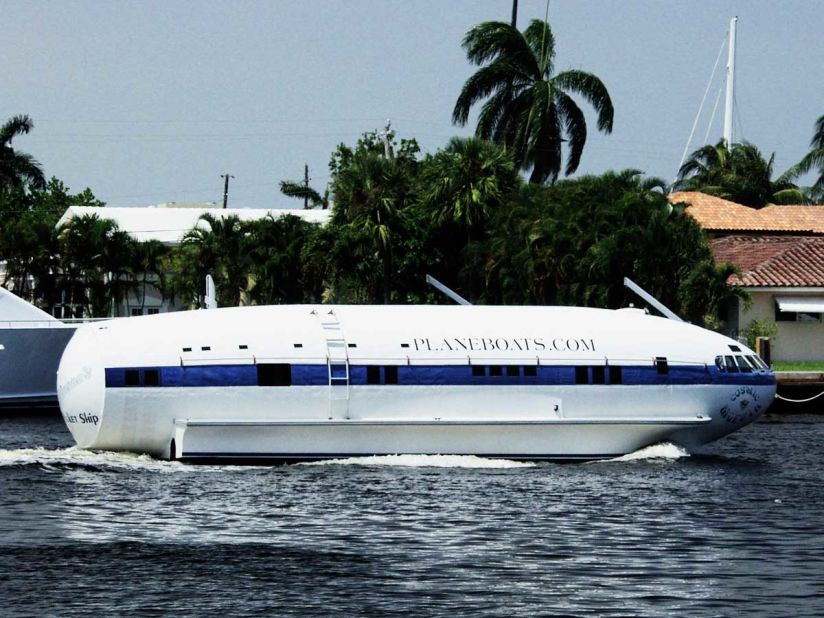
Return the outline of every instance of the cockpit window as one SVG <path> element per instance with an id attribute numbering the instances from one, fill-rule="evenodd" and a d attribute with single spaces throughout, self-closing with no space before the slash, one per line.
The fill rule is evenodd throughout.
<path id="1" fill-rule="evenodd" d="M 763 370 L 766 370 L 770 368 L 766 364 L 761 358 L 756 355 L 749 355 L 747 357 L 750 362 L 753 366 Z"/>
<path id="2" fill-rule="evenodd" d="M 745 357 L 737 354 L 736 358 L 741 371 L 745 373 L 751 373 L 753 370 L 753 368 Z"/>
<path id="3" fill-rule="evenodd" d="M 739 370 L 734 358 L 732 355 L 726 355 L 725 359 L 727 371 L 732 373 L 733 372 L 737 373 Z"/>
<path id="4" fill-rule="evenodd" d="M 725 369 L 724 357 L 720 355 L 715 357 L 715 364 L 718 370 L 722 372 L 726 370 Z"/>

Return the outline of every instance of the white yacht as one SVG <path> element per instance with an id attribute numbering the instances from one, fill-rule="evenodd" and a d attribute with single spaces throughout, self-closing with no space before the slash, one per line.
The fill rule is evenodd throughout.
<path id="1" fill-rule="evenodd" d="M 74 333 L 75 327 L 64 324 L 45 312 L 23 300 L 4 288 L 0 287 L 0 408 L 16 408 L 40 406 L 57 406 L 56 373 L 61 356 L 68 342 Z"/>

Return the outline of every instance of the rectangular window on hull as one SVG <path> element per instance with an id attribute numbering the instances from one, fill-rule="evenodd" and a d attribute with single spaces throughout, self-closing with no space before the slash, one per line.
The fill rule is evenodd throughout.
<path id="1" fill-rule="evenodd" d="M 125 371 L 124 382 L 126 386 L 140 386 L 140 382 L 139 371 L 135 369 L 127 369 Z"/>
<path id="2" fill-rule="evenodd" d="M 655 357 L 655 364 L 658 375 L 667 375 L 669 372 L 668 361 L 666 357 Z"/>
<path id="3" fill-rule="evenodd" d="M 380 384 L 380 367 L 379 366 L 367 366 L 367 384 L 374 385 Z"/>
<path id="4" fill-rule="evenodd" d="M 485 377 L 485 367 L 483 366 L 472 366 L 472 376 L 477 377 Z"/>
<path id="5" fill-rule="evenodd" d="M 584 384 L 589 384 L 588 369 L 586 366 L 575 366 L 575 384 L 581 385 Z"/>
<path id="6" fill-rule="evenodd" d="M 519 377 L 520 373 L 519 367 L 517 366 L 507 366 L 506 369 L 506 373 L 507 377 Z"/>
<path id="7" fill-rule="evenodd" d="M 592 369 L 592 384 L 606 384 L 606 368 L 603 366 L 593 366 Z"/>
<path id="8" fill-rule="evenodd" d="M 618 366 L 609 366 L 609 378 L 610 384 L 614 385 L 618 385 L 622 384 L 622 368 Z"/>
<path id="9" fill-rule="evenodd" d="M 503 370 L 502 366 L 493 365 L 495 366 L 489 366 L 489 375 L 492 377 L 501 377 L 503 374 Z"/>
<path id="10" fill-rule="evenodd" d="M 155 369 L 144 370 L 144 377 L 143 386 L 160 386 L 159 374 L 159 370 Z"/>
<path id="11" fill-rule="evenodd" d="M 257 364 L 257 382 L 259 386 L 291 386 L 291 364 Z"/>
<path id="12" fill-rule="evenodd" d="M 524 369 L 524 376 L 527 377 L 536 377 L 537 375 L 537 367 L 535 366 L 525 366 Z"/>
<path id="13" fill-rule="evenodd" d="M 384 366 L 384 384 L 398 384 L 398 366 Z"/>

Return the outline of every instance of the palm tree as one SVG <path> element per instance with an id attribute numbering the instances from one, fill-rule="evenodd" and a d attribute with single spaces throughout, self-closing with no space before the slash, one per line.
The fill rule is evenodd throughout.
<path id="1" fill-rule="evenodd" d="M 818 199 L 824 198 L 824 116 L 822 116 L 816 121 L 813 138 L 810 143 L 811 151 L 792 169 L 795 176 L 807 173 L 815 168 L 819 174 L 818 177 L 810 189 L 810 193 L 813 198 Z"/>
<path id="2" fill-rule="evenodd" d="M 694 151 L 680 169 L 677 180 L 673 188 L 677 190 L 700 191 L 752 207 L 759 208 L 771 203 L 780 204 L 800 203 L 804 201 L 804 195 L 792 181 L 795 173 L 793 168 L 772 181 L 775 156 L 774 152 L 767 161 L 758 148 L 749 142 L 733 143 L 729 149 L 724 139 L 714 145 L 706 145 Z"/>
<path id="3" fill-rule="evenodd" d="M 136 286 L 132 269 L 134 249 L 134 242 L 127 232 L 121 231 L 114 221 L 91 214 L 73 218 L 59 230 L 59 240 L 64 286 L 68 293 L 68 305 L 84 305 L 86 314 L 92 317 L 107 317 L 116 314 L 120 304 Z"/>
<path id="4" fill-rule="evenodd" d="M 485 22 L 471 29 L 462 41 L 469 61 L 476 65 L 484 65 L 464 85 L 453 110 L 452 121 L 462 126 L 466 124 L 472 106 L 485 98 L 476 129 L 476 135 L 503 145 L 512 152 L 513 158 L 523 170 L 532 169 L 530 183 L 539 183 L 557 180 L 562 167 L 562 142 L 568 142 L 565 175 L 571 175 L 579 166 L 587 135 L 587 125 L 584 114 L 570 94 L 578 94 L 596 110 L 598 130 L 607 134 L 612 132 L 614 111 L 607 89 L 597 76 L 580 70 L 571 70 L 554 74 L 555 41 L 549 23 L 534 19 L 523 33 L 505 22 Z"/>
<path id="5" fill-rule="evenodd" d="M 420 179 L 421 204 L 427 217 L 435 223 L 434 238 L 445 272 L 441 274 L 449 280 L 459 273 L 465 287 L 464 293 L 473 301 L 477 295 L 477 273 L 481 268 L 481 256 L 472 248 L 473 242 L 482 239 L 488 219 L 504 202 L 518 184 L 519 179 L 513 161 L 502 148 L 479 138 L 453 138 L 446 147 L 423 161 Z"/>
<path id="6" fill-rule="evenodd" d="M 199 222 L 203 222 L 207 226 L 197 226 L 185 234 L 181 242 L 182 255 L 188 255 L 193 261 L 188 272 L 198 280 L 187 281 L 186 290 L 201 290 L 207 273 L 213 275 L 217 290 L 218 298 L 222 299 L 221 304 L 229 306 L 243 304 L 246 300 L 249 284 L 249 254 L 248 249 L 249 227 L 235 215 L 222 217 L 207 213 L 200 216 Z"/>
<path id="7" fill-rule="evenodd" d="M 148 288 L 153 287 L 164 299 L 165 295 L 165 275 L 164 260 L 169 252 L 168 248 L 161 242 L 155 239 L 151 239 L 136 244 L 134 258 L 135 262 L 133 267 L 134 273 L 140 273 L 138 284 L 141 290 L 140 295 L 140 305 L 141 313 L 145 306 Z"/>
<path id="8" fill-rule="evenodd" d="M 393 247 L 395 233 L 403 224 L 404 210 L 412 200 L 412 181 L 407 166 L 397 159 L 388 158 L 363 150 L 357 150 L 335 174 L 333 180 L 333 191 L 335 198 L 335 207 L 333 213 L 333 222 L 351 227 L 369 240 L 369 246 L 362 249 L 376 256 L 382 265 L 381 294 L 384 303 L 390 302 L 394 269 L 394 254 Z"/>
<path id="9" fill-rule="evenodd" d="M 329 199 L 328 190 L 322 195 L 316 190 L 306 184 L 294 181 L 280 181 L 280 192 L 286 196 L 304 200 L 304 208 L 315 208 L 328 209 L 329 205 Z"/>
<path id="10" fill-rule="evenodd" d="M 41 166 L 31 155 L 13 150 L 12 141 L 18 135 L 28 134 L 33 128 L 33 121 L 26 115 L 18 115 L 13 117 L 0 127 L 0 191 L 5 191 L 11 188 L 24 186 L 37 189 L 45 189 L 46 181 Z"/>
<path id="11" fill-rule="evenodd" d="M 317 224 L 307 222 L 294 215 L 286 215 L 275 219 L 271 214 L 264 218 L 250 223 L 251 234 L 250 265 L 253 281 L 250 295 L 253 301 L 260 304 L 301 303 L 311 297 L 311 286 L 304 286 L 302 253 L 311 236 L 316 230 Z"/>
<path id="12" fill-rule="evenodd" d="M 463 229 L 469 235 L 484 224 L 492 209 L 500 205 L 505 195 L 517 185 L 517 175 L 512 161 L 506 152 L 494 145 L 478 138 L 453 138 L 446 147 L 424 161 L 422 173 L 422 199 L 425 206 L 430 211 L 435 222 L 440 224 L 451 223 Z"/>

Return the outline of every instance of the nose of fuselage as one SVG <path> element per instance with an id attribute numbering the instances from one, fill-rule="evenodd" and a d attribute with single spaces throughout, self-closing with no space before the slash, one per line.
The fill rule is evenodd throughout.
<path id="1" fill-rule="evenodd" d="M 85 448 L 93 446 L 102 423 L 105 393 L 105 372 L 100 354 L 97 330 L 98 326 L 89 324 L 78 328 L 64 351 L 57 373 L 57 391 L 61 413 L 78 446 Z"/>

